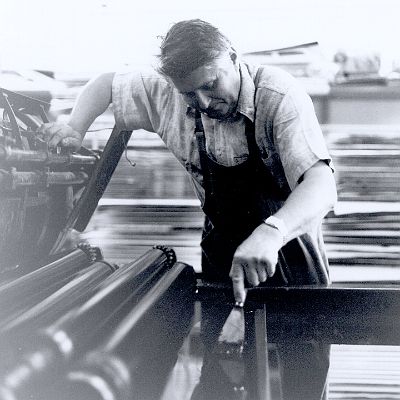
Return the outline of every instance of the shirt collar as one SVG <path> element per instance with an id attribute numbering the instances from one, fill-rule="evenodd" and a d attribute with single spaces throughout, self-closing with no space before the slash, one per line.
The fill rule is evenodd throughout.
<path id="1" fill-rule="evenodd" d="M 240 89 L 238 103 L 236 112 L 244 115 L 248 118 L 253 122 L 254 122 L 255 107 L 254 103 L 255 95 L 255 85 L 247 67 L 244 63 L 239 63 L 239 70 L 241 78 L 241 87 Z"/>
<path id="2" fill-rule="evenodd" d="M 232 119 L 234 119 L 238 116 L 237 114 L 239 113 L 245 116 L 254 122 L 255 106 L 254 107 L 255 91 L 255 85 L 247 67 L 244 63 L 239 63 L 239 71 L 240 75 L 241 83 L 238 101 L 236 112 Z M 195 118 L 195 109 L 189 106 L 187 108 L 187 115 Z"/>

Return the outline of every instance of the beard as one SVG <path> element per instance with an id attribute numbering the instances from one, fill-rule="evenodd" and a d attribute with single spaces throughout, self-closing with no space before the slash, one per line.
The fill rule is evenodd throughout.
<path id="1" fill-rule="evenodd" d="M 210 107 L 206 109 L 200 109 L 201 112 L 205 114 L 210 118 L 213 119 L 221 120 L 226 120 L 230 118 L 234 115 L 236 109 L 236 105 L 232 105 L 230 106 L 226 103 L 217 103 L 219 104 L 223 104 L 224 107 Z"/>

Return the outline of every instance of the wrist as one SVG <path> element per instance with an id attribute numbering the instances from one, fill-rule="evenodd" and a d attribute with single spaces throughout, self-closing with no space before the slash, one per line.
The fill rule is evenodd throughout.
<path id="1" fill-rule="evenodd" d="M 71 121 L 67 123 L 67 127 L 68 125 L 74 133 L 78 135 L 83 139 L 84 135 L 85 137 L 86 130 L 83 128 L 78 124 Z"/>
<path id="2" fill-rule="evenodd" d="M 278 232 L 279 232 L 282 238 L 282 247 L 287 241 L 288 230 L 284 221 L 281 219 L 274 216 L 271 216 L 262 221 L 264 224 L 274 229 Z"/>

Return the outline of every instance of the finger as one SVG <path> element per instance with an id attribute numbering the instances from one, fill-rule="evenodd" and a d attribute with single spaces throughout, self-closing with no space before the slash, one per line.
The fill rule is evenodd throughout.
<path id="1" fill-rule="evenodd" d="M 53 124 L 51 123 L 45 123 L 43 124 L 38 127 L 36 132 L 40 134 L 44 134 L 44 133 L 49 126 Z"/>
<path id="2" fill-rule="evenodd" d="M 265 270 L 266 271 L 267 277 L 271 277 L 274 275 L 276 267 L 277 262 L 277 258 L 272 260 L 266 261 L 261 261 L 260 259 L 259 266 Z"/>
<path id="3" fill-rule="evenodd" d="M 267 273 L 268 277 L 272 277 L 274 275 L 276 267 L 276 263 L 272 264 L 268 264 L 266 268 Z"/>
<path id="4" fill-rule="evenodd" d="M 259 284 L 260 283 L 255 261 L 251 261 L 247 263 L 243 263 L 246 278 L 248 282 L 251 286 L 258 286 Z"/>
<path id="5" fill-rule="evenodd" d="M 79 139 L 72 137 L 68 137 L 61 140 L 61 146 L 71 148 L 76 150 L 80 148 L 81 146 L 81 142 Z"/>
<path id="6" fill-rule="evenodd" d="M 231 280 L 232 280 L 234 296 L 235 297 L 235 301 L 240 303 L 244 303 L 246 295 L 244 281 L 244 273 L 242 265 L 238 263 L 234 263 L 231 268 L 230 275 Z"/>
<path id="7" fill-rule="evenodd" d="M 51 148 L 55 148 L 56 147 L 60 144 L 61 140 L 65 138 L 65 134 L 61 128 L 57 128 L 59 129 L 55 131 L 48 142 L 48 146 Z"/>
<path id="8" fill-rule="evenodd" d="M 266 281 L 268 276 L 265 268 L 263 264 L 262 263 L 258 263 L 260 264 L 257 264 L 257 268 L 258 278 L 260 282 L 264 282 Z"/>
<path id="9" fill-rule="evenodd" d="M 58 125 L 51 123 L 47 124 L 45 124 L 41 126 L 39 133 L 43 135 L 46 139 L 50 138 L 59 131 L 60 131 L 61 127 Z"/>

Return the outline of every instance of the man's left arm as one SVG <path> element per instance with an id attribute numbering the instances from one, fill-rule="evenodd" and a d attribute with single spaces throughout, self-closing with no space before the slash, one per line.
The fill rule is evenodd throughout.
<path id="1" fill-rule="evenodd" d="M 331 168 L 323 161 L 319 161 L 307 170 L 301 182 L 291 193 L 283 206 L 273 215 L 282 221 L 288 230 L 284 238 L 280 230 L 264 223 L 260 224 L 246 240 L 239 246 L 235 252 L 230 276 L 233 283 L 234 293 L 236 301 L 243 302 L 245 297 L 244 282 L 245 277 L 250 285 L 257 286 L 260 282 L 264 282 L 274 274 L 278 258 L 278 252 L 285 243 L 307 232 L 325 216 L 327 212 L 333 208 L 337 197 L 335 182 Z"/>
<path id="2" fill-rule="evenodd" d="M 287 242 L 302 234 L 310 231 L 316 223 L 320 222 L 325 215 L 334 208 L 337 198 L 336 186 L 334 176 L 332 171 L 325 161 L 320 160 L 305 172 L 303 180 L 294 190 L 290 195 L 281 209 L 276 212 L 274 216 L 284 221 L 288 232 L 284 242 Z"/>

